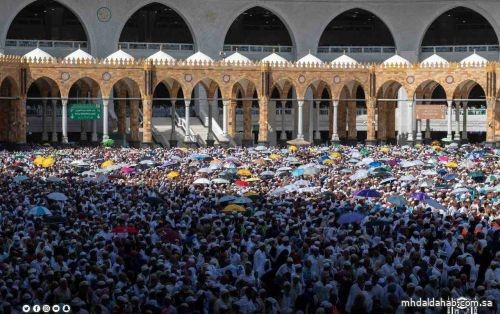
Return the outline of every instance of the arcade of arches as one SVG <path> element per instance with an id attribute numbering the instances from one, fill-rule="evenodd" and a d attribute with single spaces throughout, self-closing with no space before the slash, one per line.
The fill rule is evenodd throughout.
<path id="1" fill-rule="evenodd" d="M 126 136 L 132 142 L 152 143 L 152 111 L 159 103 L 186 109 L 182 114 L 188 127 L 193 118 L 191 109 L 196 105 L 209 112 L 220 126 L 223 137 L 218 139 L 220 143 L 233 139 L 240 131 L 244 143 L 283 141 L 297 138 L 318 142 L 352 142 L 356 141 L 377 142 L 393 142 L 403 135 L 406 142 L 429 140 L 429 120 L 417 119 L 416 108 L 420 105 L 442 106 L 446 112 L 443 119 L 448 131 L 438 136 L 452 140 L 467 140 L 467 123 L 455 123 L 457 116 L 466 113 L 468 108 L 482 106 L 486 107 L 487 119 L 482 127 L 488 143 L 497 143 L 500 138 L 500 107 L 497 103 L 500 83 L 497 74 L 499 64 L 460 66 L 452 63 L 447 67 L 423 67 L 416 65 L 406 67 L 381 65 L 361 66 L 354 68 L 338 68 L 327 65 L 309 67 L 293 65 L 286 67 L 278 67 L 267 64 L 236 66 L 216 61 L 208 65 L 192 65 L 184 64 L 156 65 L 142 61 L 131 62 L 127 65 L 107 63 L 71 64 L 55 62 L 50 64 L 24 61 L 17 57 L 5 56 L 0 58 L 0 141 L 22 143 L 29 141 L 67 141 L 75 136 L 68 133 L 68 108 L 75 102 L 99 103 L 103 109 L 102 118 L 98 126 L 89 122 L 81 124 L 80 140 Z M 43 134 L 31 134 L 27 119 L 27 110 L 41 112 L 43 124 Z M 319 127 L 320 114 L 329 121 L 327 130 Z M 366 116 L 365 126 L 356 121 L 361 114 Z M 215 136 L 209 123 L 209 138 Z M 193 135 L 188 132 L 187 141 Z"/>

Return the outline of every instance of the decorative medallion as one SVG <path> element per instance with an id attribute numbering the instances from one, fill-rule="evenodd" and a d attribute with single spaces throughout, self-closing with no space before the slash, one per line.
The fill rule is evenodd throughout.
<path id="1" fill-rule="evenodd" d="M 111 10 L 107 7 L 100 7 L 97 11 L 97 16 L 99 21 L 102 22 L 108 22 L 111 18 Z"/>
<path id="2" fill-rule="evenodd" d="M 111 74 L 108 72 L 104 72 L 102 76 L 102 79 L 105 81 L 109 81 L 111 78 Z"/>
<path id="3" fill-rule="evenodd" d="M 70 78 L 70 74 L 67 72 L 62 72 L 61 75 L 61 80 L 66 81 Z"/>
<path id="4" fill-rule="evenodd" d="M 409 84 L 413 84 L 415 81 L 415 77 L 413 76 L 409 76 L 406 78 L 406 82 Z"/>
<path id="5" fill-rule="evenodd" d="M 298 82 L 302 84 L 306 81 L 306 80 L 305 76 L 301 75 L 298 77 Z"/>
<path id="6" fill-rule="evenodd" d="M 186 74 L 185 77 L 185 81 L 187 82 L 191 82 L 192 80 L 193 79 L 191 74 Z"/>
<path id="7" fill-rule="evenodd" d="M 333 81 L 335 84 L 339 84 L 341 81 L 341 80 L 340 76 L 336 75 L 335 77 L 334 75 Z"/>
<path id="8" fill-rule="evenodd" d="M 227 83 L 230 81 L 230 76 L 226 74 L 226 75 L 223 76 L 223 80 L 226 84 Z"/>
<path id="9" fill-rule="evenodd" d="M 446 77 L 446 83 L 451 84 L 455 81 L 454 80 L 453 76 L 450 75 Z"/>

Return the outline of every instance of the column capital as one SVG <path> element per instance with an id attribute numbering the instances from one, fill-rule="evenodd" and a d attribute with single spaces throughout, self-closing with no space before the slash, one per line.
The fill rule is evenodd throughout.
<path id="1" fill-rule="evenodd" d="M 366 104 L 367 108 L 369 107 L 374 108 L 376 105 L 377 99 L 374 97 L 368 97 L 366 100 Z"/>
<path id="2" fill-rule="evenodd" d="M 142 97 L 143 101 L 152 101 L 153 97 L 152 95 L 145 95 Z"/>
<path id="3" fill-rule="evenodd" d="M 191 103 L 191 102 L 190 98 L 189 100 L 185 99 L 184 102 L 185 107 L 190 107 Z"/>
<path id="4" fill-rule="evenodd" d="M 453 102 L 453 99 L 447 99 L 447 102 L 448 106 L 452 106 Z"/>
<path id="5" fill-rule="evenodd" d="M 339 103 L 339 100 L 337 99 L 332 99 L 332 103 L 334 107 L 338 107 Z"/>

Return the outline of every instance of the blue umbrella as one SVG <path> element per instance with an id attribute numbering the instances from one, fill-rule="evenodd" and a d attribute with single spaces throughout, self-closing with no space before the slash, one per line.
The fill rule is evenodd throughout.
<path id="1" fill-rule="evenodd" d="M 442 176 L 443 176 L 448 173 L 448 171 L 444 169 L 441 169 L 437 170 L 437 173 Z"/>
<path id="2" fill-rule="evenodd" d="M 419 192 L 414 192 L 416 193 L 412 193 L 411 196 L 415 199 L 420 201 L 424 201 L 428 199 L 429 199 L 429 195 L 428 197 L 425 193 Z"/>
<path id="3" fill-rule="evenodd" d="M 373 161 L 375 162 L 371 162 L 369 165 L 370 168 L 374 168 L 381 167 L 383 164 L 382 163 L 378 161 Z"/>
<path id="4" fill-rule="evenodd" d="M 394 195 L 387 198 L 387 201 L 391 203 L 397 207 L 403 207 L 407 205 L 407 201 L 404 197 L 395 195 Z"/>
<path id="5" fill-rule="evenodd" d="M 431 198 L 427 198 L 429 199 L 424 200 L 424 202 L 432 207 L 437 209 L 446 210 L 447 208 L 435 200 Z"/>
<path id="6" fill-rule="evenodd" d="M 231 203 L 236 204 L 242 205 L 247 204 L 251 204 L 253 202 L 252 199 L 251 199 L 247 197 L 238 197 L 231 201 Z"/>
<path id="7" fill-rule="evenodd" d="M 351 213 L 346 213 L 340 216 L 337 222 L 340 224 L 344 224 L 359 223 L 363 220 L 364 216 L 362 214 L 354 212 L 349 212 Z"/>
<path id="8" fill-rule="evenodd" d="M 443 176 L 443 179 L 447 181 L 451 181 L 457 178 L 458 176 L 457 174 L 451 173 L 449 174 L 447 174 Z"/>
<path id="9" fill-rule="evenodd" d="M 330 159 L 330 157 L 326 155 L 322 156 L 319 158 L 320 163 L 321 162 L 324 162 L 322 161 L 326 160 Z"/>
<path id="10" fill-rule="evenodd" d="M 237 198 L 234 196 L 230 195 L 226 195 L 222 197 L 217 201 L 220 203 L 227 202 L 231 202 L 235 200 Z"/>
<path id="11" fill-rule="evenodd" d="M 51 216 L 52 214 L 48 208 L 41 206 L 35 206 L 31 208 L 29 212 L 29 215 L 38 216 L 43 216 L 48 215 L 46 216 Z"/>
<path id="12" fill-rule="evenodd" d="M 299 176 L 300 176 L 304 174 L 304 170 L 303 168 L 299 168 L 292 171 L 292 176 L 298 177 Z"/>
<path id="13" fill-rule="evenodd" d="M 381 194 L 375 190 L 371 189 L 363 189 L 354 193 L 354 196 L 360 197 L 373 198 L 377 198 L 381 197 Z"/>

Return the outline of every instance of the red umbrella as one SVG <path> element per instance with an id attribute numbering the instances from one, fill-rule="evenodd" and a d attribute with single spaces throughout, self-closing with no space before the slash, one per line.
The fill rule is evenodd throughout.
<path id="1" fill-rule="evenodd" d="M 125 174 L 129 174 L 134 172 L 135 170 L 133 168 L 129 167 L 123 167 L 125 168 L 121 168 L 121 172 Z"/>
<path id="2" fill-rule="evenodd" d="M 112 232 L 117 234 L 124 233 L 133 234 L 137 234 L 138 232 L 138 231 L 135 227 L 131 226 L 119 226 L 112 229 Z"/>
<path id="3" fill-rule="evenodd" d="M 241 180 L 236 180 L 234 184 L 237 186 L 241 187 L 245 187 L 249 185 L 249 183 L 245 181 Z"/>

